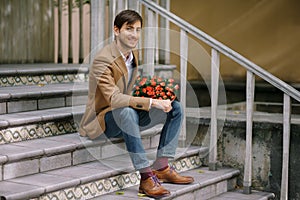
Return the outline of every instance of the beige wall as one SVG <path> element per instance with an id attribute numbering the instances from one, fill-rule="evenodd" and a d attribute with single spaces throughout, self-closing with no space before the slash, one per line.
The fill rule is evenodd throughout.
<path id="1" fill-rule="evenodd" d="M 79 30 L 79 8 L 73 8 L 72 13 L 72 53 L 73 63 L 79 63 L 79 43 L 80 39 Z M 65 6 L 61 17 L 62 29 L 61 41 L 62 43 L 62 56 L 61 54 L 62 63 L 68 63 L 68 57 L 69 53 L 68 51 L 69 40 L 68 36 L 69 32 L 68 11 L 67 6 Z M 84 58 L 89 55 L 90 50 L 90 6 L 85 4 L 83 7 L 83 17 L 82 21 L 83 31 L 82 35 L 83 39 L 83 52 Z M 58 62 L 58 31 L 58 9 L 56 6 L 54 9 L 54 22 L 55 20 L 54 27 L 55 38 L 54 45 L 54 62 Z M 64 0 L 65 4 L 67 2 Z"/>
<path id="2" fill-rule="evenodd" d="M 300 68 L 298 65 L 300 62 L 300 1 L 298 0 L 203 0 L 171 0 L 171 11 L 215 38 L 276 76 L 288 82 L 300 82 Z M 231 80 L 245 79 L 245 70 L 232 61 L 222 58 L 221 61 L 221 67 L 222 79 Z M 189 73 L 189 79 L 197 79 L 196 73 Z M 210 53 L 210 48 L 206 50 Z"/>
<path id="3" fill-rule="evenodd" d="M 288 82 L 300 82 L 300 67 L 297 66 L 300 61 L 299 53 L 300 47 L 300 0 L 198 0 L 171 0 L 171 11 L 215 38 L 229 47 L 245 56 L 271 73 Z M 245 80 L 245 70 L 232 61 L 222 57 L 221 62 L 221 68 L 222 78 L 228 80 Z M 88 55 L 89 43 L 89 34 L 87 26 L 89 25 L 89 10 L 85 7 L 85 12 L 84 35 L 84 55 Z M 73 29 L 73 42 L 77 42 L 73 46 L 73 53 L 74 61 L 78 63 L 78 35 Z M 64 35 L 62 40 L 63 46 L 67 47 L 67 26 L 63 26 L 63 31 Z M 198 79 L 201 77 L 191 69 L 188 72 L 189 79 Z M 63 56 L 64 63 L 66 61 L 68 54 L 64 47 Z M 56 39 L 54 50 L 57 52 L 57 26 L 55 31 Z M 73 18 L 74 22 L 78 21 L 78 15 L 75 10 Z M 179 57 L 177 56 L 171 60 L 179 64 Z M 65 25 L 67 20 L 67 16 L 64 12 L 63 18 Z M 75 22 L 72 28 L 78 30 L 78 26 Z M 205 50 L 210 54 L 210 49 L 205 45 Z M 207 58 L 206 59 L 202 65 L 208 65 Z M 198 52 L 191 51 L 196 56 Z M 46 48 L 48 53 L 51 48 Z M 172 24 L 171 28 L 176 29 Z M 171 45 L 176 44 L 171 41 Z M 57 13 L 55 9 L 55 18 Z M 57 60 L 56 54 L 54 60 Z"/>
<path id="4" fill-rule="evenodd" d="M 1 0 L 0 3 L 0 63 L 21 63 L 44 62 L 52 62 L 54 58 L 54 42 L 53 26 L 52 4 L 53 4 L 52 0 Z"/>

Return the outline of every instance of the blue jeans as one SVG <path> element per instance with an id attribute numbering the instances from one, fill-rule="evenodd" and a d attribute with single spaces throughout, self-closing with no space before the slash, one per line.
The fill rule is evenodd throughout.
<path id="1" fill-rule="evenodd" d="M 105 134 L 108 138 L 120 137 L 124 138 L 127 150 L 129 153 L 134 167 L 137 170 L 151 166 L 146 156 L 146 152 L 142 143 L 140 131 L 151 127 L 155 125 L 160 123 L 164 123 L 164 125 L 160 137 L 159 145 L 157 151 L 157 157 L 165 157 L 174 158 L 175 156 L 176 149 L 178 145 L 178 139 L 181 129 L 183 114 L 181 104 L 177 101 L 172 101 L 172 109 L 169 113 L 165 113 L 158 109 L 152 108 L 149 112 L 135 109 L 128 107 L 121 108 L 108 112 L 105 116 L 106 127 Z"/>

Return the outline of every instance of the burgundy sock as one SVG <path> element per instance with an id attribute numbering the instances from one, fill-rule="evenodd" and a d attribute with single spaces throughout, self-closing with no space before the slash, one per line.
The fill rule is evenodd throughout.
<path id="1" fill-rule="evenodd" d="M 154 161 L 153 168 L 156 170 L 161 171 L 165 170 L 168 166 L 168 158 L 166 157 L 158 157 L 155 162 Z"/>
<path id="2" fill-rule="evenodd" d="M 140 171 L 141 179 L 141 180 L 145 180 L 150 177 L 153 176 L 153 173 L 150 167 L 145 167 L 147 168 L 144 168 L 140 170 L 138 171 Z"/>

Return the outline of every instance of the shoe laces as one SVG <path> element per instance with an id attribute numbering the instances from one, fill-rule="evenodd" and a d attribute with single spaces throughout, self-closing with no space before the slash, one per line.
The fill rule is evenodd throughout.
<path id="1" fill-rule="evenodd" d="M 155 175 L 151 176 L 151 177 L 155 184 L 156 185 L 160 186 L 161 184 L 161 183 L 157 177 L 158 176 Z"/>
<path id="2" fill-rule="evenodd" d="M 168 167 L 170 168 L 170 172 L 172 175 L 173 171 L 175 173 L 176 172 L 174 167 L 172 166 Z"/>

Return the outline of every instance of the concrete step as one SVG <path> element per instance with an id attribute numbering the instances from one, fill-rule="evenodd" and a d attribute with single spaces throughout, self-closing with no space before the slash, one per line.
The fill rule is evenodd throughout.
<path id="1" fill-rule="evenodd" d="M 77 131 L 78 124 L 84 111 L 85 107 L 84 104 L 80 106 L 76 106 L 59 108 L 46 109 L 42 110 L 22 112 L 16 113 L 6 114 L 0 115 L 0 144 L 4 144 L 17 142 L 39 138 L 55 136 L 64 134 L 69 133 L 73 133 Z"/>
<path id="2" fill-rule="evenodd" d="M 88 78 L 89 64 L 66 64 L 44 63 L 37 63 L 35 64 L 0 64 L 0 75 L 1 73 L 0 82 L 0 87 L 16 86 L 27 85 L 40 85 L 62 83 L 87 82 Z M 173 77 L 173 72 L 177 67 L 174 65 L 159 65 L 161 64 L 155 66 L 155 75 L 164 78 L 168 78 Z M 142 74 L 143 66 L 139 66 L 139 74 Z"/>
<path id="3" fill-rule="evenodd" d="M 11 143 L 34 139 L 39 138 L 50 137 L 64 134 L 77 132 L 77 128 L 85 109 L 85 105 L 75 105 L 73 106 L 57 108 L 52 108 L 40 110 L 29 111 L 14 113 L 4 114 L 0 115 L 0 145 L 3 144 Z M 187 115 L 189 121 L 198 119 L 194 116 L 190 115 L 187 110 Z M 204 116 L 203 112 L 200 116 Z"/>
<path id="4" fill-rule="evenodd" d="M 42 110 L 22 112 L 16 113 L 6 114 L 0 115 L 0 146 L 4 144 L 16 143 L 24 141 L 31 140 L 39 138 L 45 138 L 77 132 L 80 121 L 85 109 L 85 105 L 80 105 L 71 107 L 55 108 Z M 154 131 L 156 133 L 160 132 L 160 128 L 155 128 Z M 149 132 L 153 132 L 153 129 L 150 129 Z M 147 130 L 143 131 L 147 133 Z"/>
<path id="5" fill-rule="evenodd" d="M 210 200 L 271 200 L 275 198 L 275 195 L 272 193 L 265 192 L 259 191 L 252 191 L 252 193 L 250 194 L 243 194 L 243 191 L 241 190 L 237 190 L 233 191 L 227 192 L 216 197 L 211 198 Z"/>
<path id="6" fill-rule="evenodd" d="M 234 191 L 229 191 L 208 199 L 209 200 L 271 200 L 275 199 L 275 194 L 271 193 L 259 191 L 254 191 L 250 194 L 243 194 L 241 190 L 232 190 Z M 184 195 L 176 194 L 177 188 L 175 185 L 167 184 L 162 184 L 173 193 L 170 198 L 162 198 L 165 199 L 169 199 L 180 200 L 184 199 L 195 200 L 203 200 L 207 199 L 207 196 L 213 195 L 215 191 L 207 189 L 207 190 L 203 189 L 196 194 L 194 190 L 191 185 L 181 186 L 180 190 L 185 190 L 191 192 Z M 128 200 L 139 199 L 152 200 L 154 199 L 137 193 L 138 189 L 138 186 L 134 186 L 124 190 L 109 194 L 93 198 L 92 200 Z M 186 172 L 185 175 L 190 173 Z"/>
<path id="7" fill-rule="evenodd" d="M 21 112 L 27 111 L 40 110 L 52 108 L 66 107 L 70 106 L 79 105 L 85 105 L 87 101 L 88 87 L 88 82 L 81 82 L 79 83 L 64 83 L 43 85 L 19 86 L 14 86 L 4 87 L 0 88 L 0 114 L 5 114 Z"/>
<path id="8" fill-rule="evenodd" d="M 107 140 L 104 135 L 98 139 L 94 140 L 90 140 L 85 137 L 81 137 L 77 132 L 72 134 L 68 134 L 50 137 L 31 140 L 8 144 L 4 144 L 0 145 L 0 180 L 5 180 L 26 175 L 52 170 L 97 160 L 126 153 L 125 145 L 123 139 L 117 139 Z M 158 125 L 141 132 L 142 135 L 142 139 L 145 149 L 157 148 L 160 135 L 159 134 L 163 125 Z"/>
<path id="9" fill-rule="evenodd" d="M 186 185 L 166 184 L 162 183 L 163 186 L 171 192 L 171 195 L 167 197 L 160 199 L 173 199 L 180 200 L 184 199 L 195 200 L 204 200 L 226 193 L 226 192 L 234 189 L 236 185 L 236 178 L 239 174 L 239 171 L 231 168 L 222 168 L 217 171 L 210 171 L 205 167 L 190 170 L 181 174 L 185 175 L 193 176 L 196 181 L 192 184 Z M 138 193 L 138 185 L 129 188 L 105 195 L 98 197 L 92 199 L 95 200 L 115 200 L 142 199 L 154 199 Z"/>
<path id="10" fill-rule="evenodd" d="M 39 63 L 35 64 L 0 64 L 0 75 L 1 73 L 0 81 L 0 86 L 3 87 L 11 86 L 30 85 L 39 85 L 59 83 L 81 82 L 85 82 L 88 78 L 87 73 L 88 75 L 88 66 L 77 64 L 65 64 L 43 63 Z"/>
<path id="11" fill-rule="evenodd" d="M 112 156 L 83 164 L 79 164 L 75 166 L 71 166 L 60 169 L 52 170 L 22 177 L 5 180 L 0 182 L 0 191 L 1 199 L 36 199 L 88 199 L 139 184 L 139 172 L 134 171 L 128 154 L 123 154 L 118 156 Z M 187 149 L 178 149 L 177 153 L 178 157 L 173 163 L 173 165 L 178 172 L 201 167 L 202 164 L 201 159 L 203 148 L 195 147 L 191 147 Z M 147 149 L 149 159 L 153 161 L 155 157 L 155 149 Z"/>
<path id="12" fill-rule="evenodd" d="M 69 106 L 74 105 L 82 105 L 86 103 L 88 90 L 88 66 L 68 64 L 35 64 L 13 65 L 0 65 L 0 114 L 4 114 L 28 111 Z M 160 65 L 156 66 L 156 75 L 167 78 L 167 77 L 171 77 L 173 71 L 176 67 L 172 65 Z M 143 71 L 141 67 L 139 71 Z"/>

